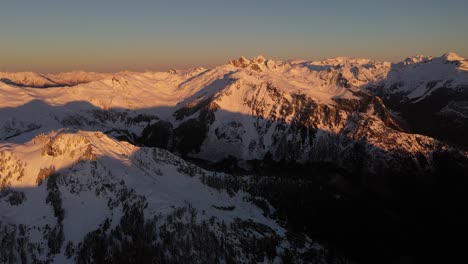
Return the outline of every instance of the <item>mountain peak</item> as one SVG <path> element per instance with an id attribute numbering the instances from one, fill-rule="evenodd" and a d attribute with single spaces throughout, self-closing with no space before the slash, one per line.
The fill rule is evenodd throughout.
<path id="1" fill-rule="evenodd" d="M 258 55 L 249 60 L 242 56 L 239 59 L 230 61 L 229 64 L 235 67 L 242 68 L 249 68 L 258 72 L 261 72 L 261 65 L 263 65 L 264 64 L 266 60 L 265 59 L 262 55 Z"/>
<path id="2" fill-rule="evenodd" d="M 240 67 L 244 68 L 248 66 L 250 62 L 251 61 L 247 60 L 244 56 L 241 56 L 240 58 L 229 61 L 229 65 L 230 64 L 236 67 Z"/>
<path id="3" fill-rule="evenodd" d="M 448 61 L 461 61 L 465 59 L 454 52 L 447 52 L 449 53 L 445 53 L 442 57 Z"/>
<path id="4" fill-rule="evenodd" d="M 260 64 L 262 64 L 267 60 L 261 55 L 257 55 L 259 56 L 256 56 L 252 58 L 252 62 Z"/>
<path id="5" fill-rule="evenodd" d="M 429 61 L 433 59 L 433 57 L 431 56 L 427 56 L 420 54 L 417 55 L 408 57 L 405 59 L 404 59 L 403 63 L 407 65 L 412 64 L 421 63 L 419 62 Z"/>

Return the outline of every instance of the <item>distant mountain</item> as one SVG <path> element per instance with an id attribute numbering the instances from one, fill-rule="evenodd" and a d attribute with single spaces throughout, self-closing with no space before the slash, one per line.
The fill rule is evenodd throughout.
<path id="1" fill-rule="evenodd" d="M 334 254 L 310 239 L 321 235 L 315 221 L 321 217 L 320 211 L 309 204 L 311 199 L 333 204 L 337 201 L 366 197 L 387 215 L 387 203 L 432 194 L 437 187 L 466 186 L 463 176 L 468 170 L 468 144 L 465 135 L 468 131 L 468 61 L 452 52 L 437 58 L 416 56 L 395 64 L 362 59 L 341 57 L 317 61 L 273 61 L 260 56 L 249 59 L 242 57 L 219 67 L 144 73 L 124 72 L 109 74 L 78 72 L 60 74 L 0 73 L 0 241 L 6 241 L 0 252 L 0 262 L 40 261 L 89 263 L 94 262 L 162 261 L 175 263 L 264 262 L 322 263 L 335 261 Z M 182 252 L 193 252 L 193 259 Z"/>
<path id="2" fill-rule="evenodd" d="M 71 86 L 98 80 L 106 78 L 109 78 L 110 74 L 76 71 L 78 72 L 71 72 L 55 74 L 42 74 L 31 72 L 0 72 L 0 81 L 8 84 L 23 87 L 46 88 L 52 87 Z"/>

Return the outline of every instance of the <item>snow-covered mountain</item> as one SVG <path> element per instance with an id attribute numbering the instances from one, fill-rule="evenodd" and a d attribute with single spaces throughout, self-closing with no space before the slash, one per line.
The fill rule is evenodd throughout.
<path id="1" fill-rule="evenodd" d="M 207 171 L 189 163 L 164 150 L 153 148 L 138 148 L 126 142 L 120 142 L 100 132 L 76 131 L 64 129 L 38 135 L 23 144 L 2 144 L 0 158 L 1 169 L 0 216 L 0 261 L 8 263 L 77 262 L 81 263 L 109 261 L 123 263 L 132 258 L 142 261 L 160 261 L 179 263 L 255 262 L 259 261 L 276 262 L 287 256 L 300 262 L 312 261 L 321 262 L 327 251 L 306 237 L 301 246 L 287 237 L 287 231 L 251 202 L 254 197 L 240 190 L 229 191 L 205 185 L 227 176 L 222 173 Z M 102 244 L 96 244 L 100 239 L 108 242 Z M 316 256 L 308 259 L 307 254 Z M 192 250 L 190 256 L 185 253 Z M 138 248 L 142 243 L 145 248 Z"/>
<path id="2" fill-rule="evenodd" d="M 46 88 L 50 87 L 71 86 L 83 83 L 85 83 L 102 79 L 109 78 L 111 74 L 98 73 L 92 72 L 74 71 L 76 72 L 70 72 L 55 74 L 41 74 L 33 72 L 0 72 L 0 81 L 6 83 L 17 86 L 25 87 Z"/>
<path id="3" fill-rule="evenodd" d="M 398 112 L 411 126 L 413 132 L 424 134 L 467 147 L 468 141 L 465 134 L 468 128 L 467 110 L 468 90 L 468 60 L 452 52 L 439 57 L 414 56 L 394 65 L 389 69 L 386 79 L 366 85 L 364 89 L 382 98 L 387 106 Z"/>
<path id="4" fill-rule="evenodd" d="M 417 56 L 395 64 L 362 59 L 340 57 L 318 61 L 273 61 L 259 56 L 249 60 L 243 57 L 211 69 L 200 68 L 162 72 L 123 72 L 108 74 L 77 72 L 51 75 L 31 73 L 0 73 L 0 220 L 1 262 L 15 261 L 90 262 L 96 261 L 125 262 L 125 250 L 141 256 L 141 261 L 158 259 L 178 263 L 279 262 L 286 259 L 295 262 L 325 262 L 328 252 L 306 236 L 293 238 L 285 226 L 275 220 L 274 207 L 262 197 L 268 190 L 252 194 L 248 176 L 237 178 L 225 173 L 202 169 L 183 159 L 195 158 L 209 164 L 221 164 L 228 159 L 248 172 L 256 161 L 279 165 L 290 164 L 331 164 L 337 168 L 330 180 L 336 186 L 369 190 L 386 199 L 398 197 L 414 184 L 431 185 L 435 176 L 447 168 L 465 172 L 468 168 L 468 152 L 457 144 L 467 147 L 464 136 L 468 130 L 468 61 L 452 53 L 437 58 Z M 437 127 L 449 124 L 453 129 Z M 190 259 L 184 252 L 194 252 Z"/>
<path id="5" fill-rule="evenodd" d="M 406 100 L 417 101 L 423 100 L 439 89 L 444 88 L 459 89 L 468 83 L 468 60 L 461 57 L 453 53 L 447 53 L 440 57 L 433 58 L 433 57 L 420 55 L 407 58 L 403 62 L 397 63 L 386 69 L 386 77 L 379 82 L 380 88 L 385 95 L 396 94 L 400 94 L 404 96 Z M 373 88 L 377 84 L 373 83 L 369 87 Z"/>

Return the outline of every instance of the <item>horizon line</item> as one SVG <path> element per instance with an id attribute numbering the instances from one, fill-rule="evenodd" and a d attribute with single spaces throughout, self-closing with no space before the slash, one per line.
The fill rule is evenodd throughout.
<path id="1" fill-rule="evenodd" d="M 158 72 L 164 72 L 172 70 L 186 70 L 201 67 L 207 69 L 214 69 L 214 68 L 229 64 L 229 62 L 243 57 L 244 58 L 251 59 L 257 57 L 266 57 L 260 54 L 259 54 L 255 56 L 244 56 L 242 55 L 235 58 L 228 59 L 225 63 L 208 63 L 192 64 L 184 66 L 177 66 L 173 67 L 169 66 L 157 69 L 158 68 L 131 69 L 131 67 L 114 70 L 88 70 L 81 68 L 69 70 L 56 70 L 46 71 L 24 70 L 5 70 L 0 67 L 0 73 L 33 73 L 45 75 L 52 74 L 79 73 L 79 72 L 86 73 L 112 74 L 119 73 L 126 73 L 124 72 L 133 73 Z M 431 58 L 440 58 L 449 54 L 453 54 L 460 57 L 464 60 L 468 60 L 466 56 L 462 55 L 458 52 L 448 51 L 439 56 L 433 55 L 418 54 L 403 57 L 400 59 L 391 60 L 381 59 L 375 59 L 375 56 L 366 57 L 356 56 L 340 56 L 324 57 L 317 59 L 292 58 L 290 59 L 279 59 L 265 58 L 265 61 L 271 60 L 274 61 L 290 62 L 295 61 L 318 62 L 326 60 L 337 59 L 341 58 L 344 59 L 361 59 L 379 62 L 387 62 L 393 64 L 397 64 L 405 61 L 406 59 L 421 56 Z"/>

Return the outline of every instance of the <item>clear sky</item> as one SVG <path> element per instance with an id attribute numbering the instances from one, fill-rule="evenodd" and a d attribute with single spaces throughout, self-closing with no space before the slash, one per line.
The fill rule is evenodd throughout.
<path id="1" fill-rule="evenodd" d="M 339 56 L 349 56 L 396 61 L 415 54 L 441 55 L 449 50 L 468 58 L 468 0 L 389 0 L 385 1 L 373 0 L 229 0 L 195 0 L 189 1 L 173 0 L 5 0 L 0 3 L 0 71 L 23 71 L 54 72 L 74 70 L 104 71 L 133 70 L 161 70 L 199 66 L 208 67 L 225 63 L 230 59 L 243 55 L 248 57 L 260 54 L 272 59 L 316 59 Z"/>

